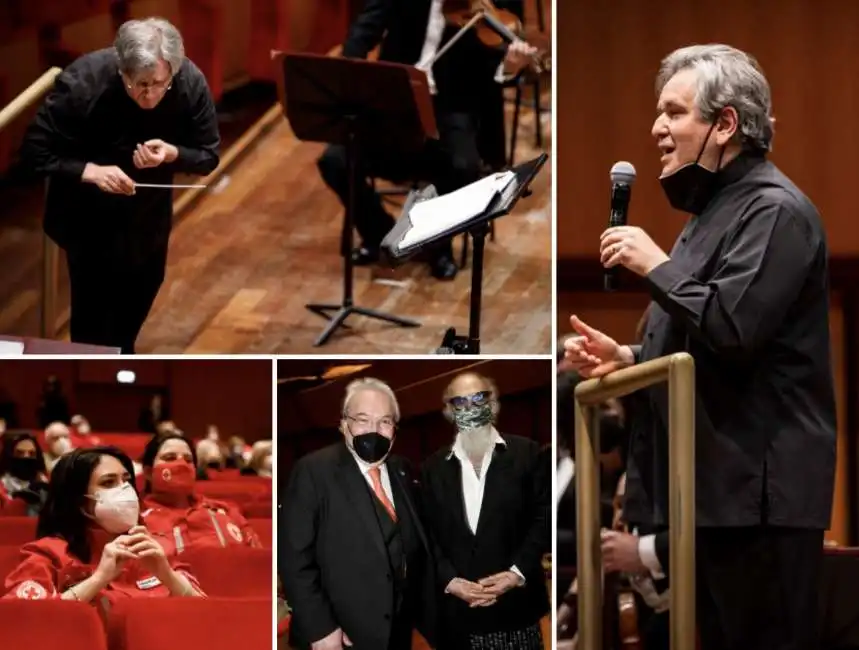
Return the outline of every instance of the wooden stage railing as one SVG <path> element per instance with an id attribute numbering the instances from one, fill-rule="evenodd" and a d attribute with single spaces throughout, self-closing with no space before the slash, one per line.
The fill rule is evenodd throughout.
<path id="1" fill-rule="evenodd" d="M 58 267 L 59 251 L 57 247 L 48 237 L 43 234 L 42 239 L 43 258 L 41 283 L 42 289 L 40 304 L 40 338 L 53 338 L 56 332 L 56 303 L 58 280 Z M 53 86 L 55 80 L 62 70 L 57 67 L 52 67 L 29 86 L 0 111 L 0 132 L 45 95 Z"/>
<path id="2" fill-rule="evenodd" d="M 688 650 L 696 647 L 695 576 L 695 362 L 688 353 L 678 353 L 635 365 L 579 384 L 575 392 L 575 433 L 578 581 L 578 637 L 580 650 L 601 650 L 603 638 L 602 622 L 603 580 L 600 534 L 599 405 L 609 399 L 620 397 L 667 380 L 669 391 L 669 503 L 670 646 L 672 650 Z"/>

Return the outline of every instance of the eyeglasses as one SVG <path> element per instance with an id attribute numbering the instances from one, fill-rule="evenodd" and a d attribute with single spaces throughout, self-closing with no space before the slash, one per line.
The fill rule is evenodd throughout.
<path id="1" fill-rule="evenodd" d="M 491 391 L 481 391 L 476 393 L 464 396 L 456 396 L 449 399 L 448 402 L 455 410 L 463 410 L 471 406 L 480 406 L 489 402 L 491 397 Z"/>
<path id="2" fill-rule="evenodd" d="M 173 77 L 171 76 L 163 80 L 143 81 L 135 81 L 131 83 L 126 82 L 127 87 L 135 94 L 139 95 L 152 93 L 153 94 L 160 94 L 165 92 L 171 88 Z"/>
<path id="3" fill-rule="evenodd" d="M 391 431 L 395 428 L 396 424 L 393 418 L 387 416 L 375 421 L 371 418 L 362 414 L 355 416 L 346 415 L 345 418 L 353 424 L 354 428 L 360 431 L 368 432 L 377 429 L 380 431 Z"/>

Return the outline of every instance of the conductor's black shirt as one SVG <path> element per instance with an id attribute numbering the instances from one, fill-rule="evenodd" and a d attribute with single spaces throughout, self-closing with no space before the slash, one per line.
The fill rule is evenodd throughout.
<path id="1" fill-rule="evenodd" d="M 806 196 L 763 155 L 744 153 L 720 171 L 718 191 L 702 214 L 691 218 L 671 252 L 669 260 L 652 271 L 646 279 L 653 299 L 641 348 L 633 348 L 639 362 L 686 350 L 694 357 L 696 370 L 696 509 L 698 526 L 752 526 L 764 524 L 822 529 L 829 527 L 833 495 L 836 447 L 836 413 L 830 353 L 827 241 L 818 212 Z M 626 513 L 629 521 L 660 526 L 668 524 L 668 386 L 664 384 L 636 393 L 627 480 Z"/>
<path id="2" fill-rule="evenodd" d="M 107 48 L 81 56 L 60 74 L 26 134 L 22 150 L 22 161 L 29 169 L 49 177 L 45 219 L 45 232 L 68 252 L 123 257 L 146 255 L 153 248 L 166 245 L 171 226 L 173 196 L 170 189 L 138 188 L 134 196 L 108 194 L 80 179 L 87 163 L 118 166 L 136 183 L 171 184 L 176 172 L 204 175 L 213 171 L 218 165 L 219 132 L 214 104 L 204 76 L 190 60 L 185 60 L 159 104 L 150 110 L 140 108 L 126 92 L 114 48 Z M 148 169 L 137 169 L 132 162 L 136 145 L 151 139 L 160 139 L 177 147 L 179 155 L 175 162 Z"/>

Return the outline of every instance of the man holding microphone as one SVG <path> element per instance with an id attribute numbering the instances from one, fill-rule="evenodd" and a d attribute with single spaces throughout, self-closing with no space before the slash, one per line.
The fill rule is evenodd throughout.
<path id="1" fill-rule="evenodd" d="M 830 356 L 826 236 L 819 216 L 809 199 L 767 159 L 773 134 L 770 87 L 754 58 L 725 44 L 684 47 L 664 58 L 657 80 L 658 116 L 651 130 L 663 157 L 660 181 L 671 206 L 692 215 L 670 254 L 663 252 L 640 227 L 611 227 L 601 236 L 600 253 L 604 267 L 624 266 L 646 280 L 652 300 L 641 346 L 622 345 L 573 316 L 570 322 L 579 336 L 566 342 L 566 355 L 584 377 L 597 377 L 622 367 L 683 351 L 696 359 L 696 545 L 699 631 L 703 650 L 811 650 L 816 647 L 817 582 L 822 558 L 824 530 L 830 525 L 836 448 L 835 402 Z M 628 461 L 625 511 L 630 527 L 657 532 L 668 527 L 667 391 L 663 385 L 636 392 Z M 651 534 L 634 540 L 610 538 L 613 569 L 661 570 Z M 637 554 L 617 546 L 635 544 Z"/>
<path id="2" fill-rule="evenodd" d="M 84 55 L 68 66 L 59 76 L 27 132 L 21 153 L 24 165 L 49 178 L 44 231 L 66 252 L 71 290 L 71 341 L 118 348 L 133 355 L 135 342 L 164 279 L 169 235 L 172 227 L 173 175 L 178 172 L 205 175 L 217 168 L 219 137 L 215 107 L 204 75 L 184 54 L 183 40 L 177 29 L 163 18 L 127 21 L 118 31 L 114 46 Z"/>

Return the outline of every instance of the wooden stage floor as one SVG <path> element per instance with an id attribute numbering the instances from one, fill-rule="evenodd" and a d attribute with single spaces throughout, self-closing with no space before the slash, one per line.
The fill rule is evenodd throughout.
<path id="1" fill-rule="evenodd" d="M 467 331 L 471 275 L 470 265 L 452 282 L 439 282 L 430 276 L 426 264 L 414 263 L 381 274 L 400 283 L 395 286 L 370 277 L 381 273 L 365 268 L 355 268 L 355 304 L 413 318 L 423 323 L 419 328 L 402 328 L 354 315 L 347 321 L 351 328 L 337 332 L 324 347 L 312 347 L 327 321 L 303 308 L 307 302 L 339 302 L 342 290 L 342 260 L 338 253 L 342 211 L 336 198 L 324 185 L 314 163 L 322 147 L 297 141 L 285 120 L 280 120 L 229 173 L 228 177 L 184 215 L 173 232 L 166 281 L 138 341 L 139 354 L 427 354 L 437 348 L 447 327 L 453 326 L 463 334 Z M 485 354 L 549 354 L 552 348 L 551 159 L 533 183 L 533 194 L 519 203 L 515 212 L 497 221 L 495 242 L 487 242 L 484 269 L 481 352 Z M 516 160 L 522 161 L 535 156 L 535 118 L 526 101 L 522 109 Z M 543 114 L 544 151 L 551 151 L 551 114 Z M 543 94 L 543 106 L 552 106 L 549 88 Z M 462 242 L 461 236 L 453 245 L 458 259 Z"/>

